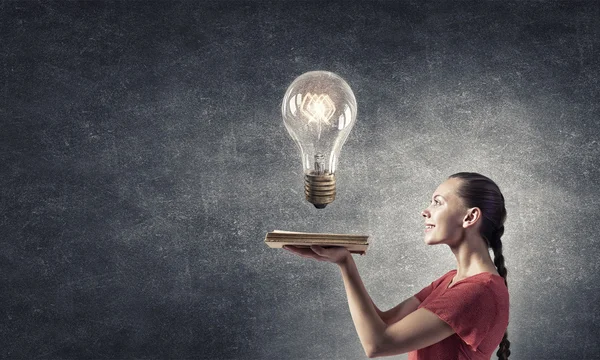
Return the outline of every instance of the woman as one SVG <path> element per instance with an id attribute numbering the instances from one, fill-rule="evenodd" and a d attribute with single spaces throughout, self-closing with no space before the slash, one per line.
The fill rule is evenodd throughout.
<path id="1" fill-rule="evenodd" d="M 438 187 L 432 196 L 431 203 L 421 214 L 425 219 L 425 242 L 430 245 L 447 244 L 457 259 L 457 269 L 449 271 L 416 294 L 388 311 L 381 312 L 370 298 L 360 278 L 357 268 L 349 251 L 342 247 L 322 247 L 298 248 L 286 245 L 286 249 L 301 256 L 334 263 L 339 266 L 344 282 L 351 314 L 357 332 L 368 358 L 408 353 L 408 360 L 433 359 L 489 359 L 496 347 L 500 344 L 497 356 L 501 359 L 507 359 L 510 354 L 507 332 L 509 313 L 509 298 L 501 239 L 503 234 L 506 215 L 503 196 L 495 183 L 485 176 L 475 173 L 458 173 L 451 176 Z M 494 253 L 493 262 L 488 250 L 491 246 Z"/>

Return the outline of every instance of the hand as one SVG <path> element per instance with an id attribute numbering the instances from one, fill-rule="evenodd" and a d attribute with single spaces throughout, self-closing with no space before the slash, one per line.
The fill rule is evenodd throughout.
<path id="1" fill-rule="evenodd" d="M 300 248 L 296 246 L 286 245 L 282 248 L 303 257 L 309 258 L 313 258 L 319 261 L 326 261 L 334 263 L 339 265 L 345 262 L 351 255 L 347 248 L 338 246 L 324 247 L 314 245 L 309 248 Z"/>

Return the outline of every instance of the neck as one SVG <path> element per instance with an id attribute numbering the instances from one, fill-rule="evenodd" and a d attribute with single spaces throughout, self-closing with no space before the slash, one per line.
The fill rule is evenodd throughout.
<path id="1" fill-rule="evenodd" d="M 497 273 L 497 271 L 484 239 L 480 235 L 468 234 L 464 234 L 464 238 L 455 245 L 450 247 L 456 258 L 457 262 L 457 278 L 461 279 L 473 275 L 486 271 L 488 272 Z"/>

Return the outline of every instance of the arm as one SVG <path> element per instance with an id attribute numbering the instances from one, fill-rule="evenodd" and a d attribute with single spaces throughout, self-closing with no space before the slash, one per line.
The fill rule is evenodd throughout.
<path id="1" fill-rule="evenodd" d="M 450 326 L 429 310 L 422 308 L 415 311 L 410 311 L 418 300 L 410 298 L 401 304 L 390 310 L 383 313 L 376 308 L 368 294 L 361 280 L 355 263 L 350 253 L 343 247 L 324 248 L 312 245 L 310 249 L 303 249 L 287 246 L 283 248 L 304 257 L 332 262 L 338 265 L 341 271 L 347 295 L 351 315 L 362 345 L 368 357 L 374 357 L 400 354 L 432 345 L 455 333 Z M 386 318 L 387 322 L 381 318 Z"/>
<path id="2" fill-rule="evenodd" d="M 414 296 L 411 296 L 390 310 L 386 311 L 381 314 L 382 320 L 388 325 L 393 324 L 403 319 L 403 318 L 417 309 L 421 302 Z"/>
<path id="3" fill-rule="evenodd" d="M 454 334 L 455 332 L 450 325 L 445 322 L 432 312 L 424 308 L 421 308 L 409 314 L 401 320 L 387 327 L 384 333 L 379 337 L 379 341 L 370 357 L 388 356 L 406 353 L 415 350 L 424 348 L 437 343 Z"/>
<path id="4" fill-rule="evenodd" d="M 350 254 L 344 260 L 338 263 L 343 279 L 348 301 L 350 311 L 355 327 L 364 350 L 367 356 L 371 357 L 374 353 L 376 349 L 376 345 L 379 341 L 378 337 L 385 332 L 387 326 L 378 313 L 374 304 L 368 294 L 361 279 L 354 261 Z"/>
<path id="5" fill-rule="evenodd" d="M 378 315 L 383 321 L 387 323 L 385 319 L 385 312 L 383 312 L 378 308 L 370 297 L 369 298 Z"/>
<path id="6" fill-rule="evenodd" d="M 400 354 L 425 347 L 436 343 L 455 333 L 450 326 L 427 309 L 412 310 L 420 305 L 418 299 L 412 297 L 390 310 L 379 316 L 377 309 L 368 294 L 361 280 L 353 259 L 350 255 L 342 261 L 338 263 L 343 279 L 347 294 L 348 302 L 352 318 L 361 343 L 368 357 L 374 357 Z"/>

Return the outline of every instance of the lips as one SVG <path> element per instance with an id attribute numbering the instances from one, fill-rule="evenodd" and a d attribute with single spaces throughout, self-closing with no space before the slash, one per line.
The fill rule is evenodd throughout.
<path id="1" fill-rule="evenodd" d="M 425 224 L 426 226 L 425 232 L 428 232 L 432 230 L 435 226 L 432 224 Z"/>

